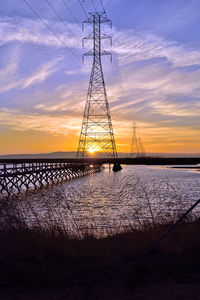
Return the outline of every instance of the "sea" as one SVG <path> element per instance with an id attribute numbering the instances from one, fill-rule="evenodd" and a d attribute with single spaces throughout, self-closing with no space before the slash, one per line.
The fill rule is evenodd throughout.
<path id="1" fill-rule="evenodd" d="M 123 169 L 116 173 L 109 169 L 109 165 L 105 165 L 101 172 L 66 182 L 57 185 L 32 192 L 25 196 L 16 197 L 14 206 L 19 218 L 30 227 L 41 227 L 52 229 L 59 228 L 72 235 L 77 235 L 81 237 L 85 235 L 92 235 L 100 237 L 134 229 L 141 229 L 147 226 L 152 226 L 158 223 L 163 224 L 175 221 L 195 203 L 200 197 L 200 166 L 180 166 L 170 166 L 122 165 Z M 189 216 L 189 220 L 199 218 L 200 216 L 200 207 L 197 206 Z"/>

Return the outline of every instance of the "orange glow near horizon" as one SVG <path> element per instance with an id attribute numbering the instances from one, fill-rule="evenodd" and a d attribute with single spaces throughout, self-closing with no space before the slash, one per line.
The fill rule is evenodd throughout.
<path id="1" fill-rule="evenodd" d="M 40 153 L 63 152 L 75 152 L 77 151 L 79 136 L 79 129 L 71 130 L 69 134 L 61 134 L 36 130 L 15 130 L 9 129 L 1 134 L 1 139 L 0 146 L 1 144 L 0 155 L 13 154 L 33 154 Z M 146 153 L 200 153 L 199 131 L 195 128 L 181 128 L 177 127 L 172 130 L 168 127 L 146 127 L 142 124 L 144 126 L 140 126 L 140 134 Z M 116 124 L 114 124 L 115 136 L 117 151 L 126 153 L 130 152 L 132 139 L 132 131 L 125 125 L 119 130 Z M 92 146 L 87 149 L 89 155 L 96 155 L 100 150 Z M 49 123 L 45 123 L 45 127 L 49 129 Z"/>
<path id="2" fill-rule="evenodd" d="M 95 154 L 96 150 L 97 149 L 91 148 L 89 148 L 88 151 L 90 154 Z"/>
<path id="3" fill-rule="evenodd" d="M 94 48 L 89 38 L 93 28 L 88 25 L 83 36 L 69 14 L 64 17 L 66 22 L 72 30 L 74 35 L 66 34 L 66 30 L 56 17 L 47 13 L 42 16 L 52 28 L 59 29 L 59 37 L 52 36 L 52 32 L 34 17 L 30 7 L 14 5 L 15 1 L 5 1 L 4 8 L 0 10 L 0 42 L 3 46 L 0 52 L 1 75 L 0 92 L 0 156 L 35 154 L 45 154 L 62 157 L 76 157 L 76 153 L 79 148 L 79 140 L 84 143 L 84 150 L 90 158 L 102 157 L 105 149 L 111 152 L 112 148 L 109 141 L 109 133 L 114 136 L 117 152 L 129 155 L 133 139 L 136 148 L 135 135 L 139 140 L 140 150 L 148 155 L 153 154 L 197 154 L 200 158 L 200 126 L 199 122 L 200 110 L 200 90 L 199 86 L 200 68 L 200 48 L 198 27 L 200 22 L 196 12 L 200 12 L 200 1 L 169 1 L 168 10 L 164 1 L 145 1 L 151 3 L 152 9 L 145 6 L 145 19 L 143 7 L 133 1 L 117 1 L 116 5 L 108 4 L 112 10 L 115 28 L 112 33 L 114 42 L 114 65 L 107 59 L 102 59 L 102 69 L 99 74 L 99 67 L 94 71 L 92 65 L 92 57 L 83 65 L 81 61 L 81 38 L 85 36 L 88 41 L 86 47 L 93 56 Z M 69 4 L 75 16 L 80 14 L 80 6 L 71 0 Z M 30 1 L 37 12 L 41 11 L 43 1 Z M 63 6 L 56 5 L 57 13 L 62 13 Z M 65 52 L 62 44 L 59 39 L 60 36 L 68 48 Z M 109 50 L 109 46 L 102 41 L 102 48 Z M 105 38 L 110 34 L 107 28 L 104 33 Z M 117 18 L 121 10 L 123 13 L 121 18 Z M 99 8 L 102 4 L 94 0 Z M 132 19 L 133 11 L 137 18 Z M 83 137 L 86 132 L 87 140 Z M 136 127 L 133 131 L 133 122 Z M 80 17 L 84 21 L 84 16 Z"/>

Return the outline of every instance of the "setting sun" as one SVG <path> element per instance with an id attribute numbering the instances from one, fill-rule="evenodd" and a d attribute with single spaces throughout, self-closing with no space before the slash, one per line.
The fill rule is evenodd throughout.
<path id="1" fill-rule="evenodd" d="M 88 151 L 90 154 L 94 154 L 96 150 L 93 148 L 89 148 Z"/>

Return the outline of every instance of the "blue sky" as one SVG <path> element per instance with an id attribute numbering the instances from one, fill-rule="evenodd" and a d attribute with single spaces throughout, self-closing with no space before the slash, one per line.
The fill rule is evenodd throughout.
<path id="1" fill-rule="evenodd" d="M 108 58 L 103 58 L 103 66 L 112 116 L 114 130 L 119 151 L 129 151 L 131 140 L 130 129 L 134 120 L 137 124 L 145 147 L 148 152 L 200 152 L 200 143 L 199 139 L 200 127 L 199 119 L 200 111 L 200 32 L 200 1 L 168 0 L 103 0 L 107 14 L 114 24 L 111 33 L 113 40 L 113 47 L 107 42 L 103 44 L 104 48 L 113 53 L 113 67 Z M 49 6 L 46 0 L 26 0 L 58 36 L 62 43 L 53 35 L 30 9 L 23 0 L 1 0 L 0 21 L 0 130 L 1 137 L 0 144 L 0 154 L 11 153 L 29 153 L 76 150 L 82 118 L 91 67 L 91 59 L 87 59 L 83 65 L 81 55 L 93 45 L 86 43 L 86 49 L 82 49 L 81 38 L 91 30 L 87 27 L 84 34 L 81 30 L 81 22 L 86 18 L 78 0 L 65 0 L 67 7 L 63 4 L 63 0 L 49 0 L 64 22 L 59 19 Z M 86 12 L 94 10 L 91 0 L 80 0 Z M 102 9 L 100 0 L 93 0 L 96 9 Z M 118 78 L 119 69 L 122 83 L 121 89 Z M 104 25 L 104 30 L 109 34 L 111 30 Z"/>

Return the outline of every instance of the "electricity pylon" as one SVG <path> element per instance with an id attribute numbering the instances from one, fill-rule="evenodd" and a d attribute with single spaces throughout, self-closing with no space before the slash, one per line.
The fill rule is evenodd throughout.
<path id="1" fill-rule="evenodd" d="M 133 133 L 131 147 L 130 158 L 137 157 L 139 157 L 139 145 L 136 133 L 136 126 L 134 122 L 133 123 Z"/>
<path id="2" fill-rule="evenodd" d="M 145 157 L 145 150 L 141 139 L 136 132 L 136 125 L 133 121 L 133 133 L 131 147 L 130 158 L 137 157 Z"/>
<path id="3" fill-rule="evenodd" d="M 95 13 L 90 13 L 88 19 L 83 22 L 83 25 L 87 23 L 93 25 L 93 32 L 83 39 L 83 46 L 85 40 L 93 39 L 93 50 L 86 53 L 82 56 L 93 56 L 93 62 L 89 85 L 84 112 L 77 153 L 77 158 L 83 158 L 87 157 L 89 153 L 100 152 L 105 152 L 110 157 L 117 158 L 117 154 L 109 107 L 105 84 L 102 67 L 101 59 L 102 55 L 112 55 L 108 52 L 101 49 L 101 43 L 102 39 L 111 39 L 111 37 L 106 34 L 101 33 L 101 23 L 112 23 L 107 17 L 105 12 L 93 12 Z"/>
<path id="4" fill-rule="evenodd" d="M 143 144 L 140 138 L 139 139 L 139 143 L 138 141 L 139 145 L 139 157 L 145 157 L 145 149 Z"/>

